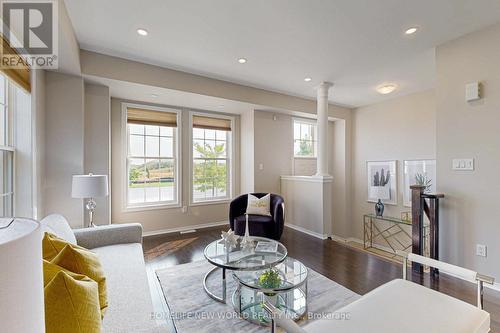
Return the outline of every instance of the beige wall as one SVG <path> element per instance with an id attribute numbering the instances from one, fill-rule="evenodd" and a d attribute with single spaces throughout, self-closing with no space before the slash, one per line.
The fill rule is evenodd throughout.
<path id="1" fill-rule="evenodd" d="M 293 117 L 287 114 L 275 113 L 260 111 L 255 111 L 255 192 L 261 192 L 284 193 L 280 186 L 280 175 L 292 175 L 294 171 L 293 144 Z M 350 117 L 346 117 L 346 120 L 329 121 L 328 143 L 329 172 L 333 177 L 331 194 L 332 208 L 332 226 L 330 230 L 334 235 L 344 237 L 351 237 L 351 198 L 351 140 L 350 136 L 352 123 Z M 306 160 L 299 163 L 315 164 L 315 160 Z M 301 227 L 308 228 L 307 224 L 300 224 Z M 262 163 L 263 171 L 259 168 Z M 320 231 L 310 229 L 316 233 Z"/>
<path id="2" fill-rule="evenodd" d="M 45 109 L 46 113 L 45 128 L 45 184 L 44 197 L 46 214 L 59 213 L 65 216 L 72 227 L 83 227 L 83 216 L 82 199 L 71 199 L 71 191 L 72 175 L 84 173 L 84 83 L 81 77 L 50 72 L 46 72 L 45 81 L 46 86 Z"/>
<path id="3" fill-rule="evenodd" d="M 292 175 L 293 145 L 292 146 L 293 134 L 292 116 L 284 114 L 275 114 L 270 112 L 260 111 L 255 111 L 254 116 L 255 125 L 254 139 L 255 159 L 254 170 L 255 174 L 254 181 L 256 192 L 275 193 L 280 193 L 280 175 Z M 263 170 L 259 169 L 262 164 Z M 275 115 L 276 120 L 272 120 Z"/>
<path id="4" fill-rule="evenodd" d="M 264 111 L 255 111 L 254 119 L 255 123 L 254 141 L 255 155 L 255 162 L 254 166 L 255 174 L 255 191 L 262 192 L 280 193 L 280 175 L 290 175 L 309 176 L 315 174 L 316 166 L 316 159 L 294 159 L 293 150 L 293 116 L 281 113 L 275 113 Z M 329 140 L 330 144 L 329 157 L 329 168 L 331 174 L 333 171 L 333 149 L 335 145 L 333 138 L 334 122 L 329 122 Z M 262 165 L 263 169 L 259 169 Z"/>
<path id="5" fill-rule="evenodd" d="M 437 164 L 438 190 L 446 195 L 443 201 L 441 236 L 441 253 L 444 260 L 500 278 L 500 244 L 499 240 L 500 228 L 498 221 L 500 214 L 499 196 L 500 185 L 498 168 L 500 161 L 500 24 L 460 38 L 437 48 Z M 476 81 L 482 81 L 484 97 L 480 101 L 469 103 L 465 102 L 465 84 Z M 473 172 L 454 172 L 451 167 L 453 158 L 475 158 L 475 168 Z M 488 258 L 475 256 L 475 247 L 476 243 L 488 245 Z"/>
<path id="6" fill-rule="evenodd" d="M 107 175 L 110 180 L 111 159 L 110 161 L 111 150 L 110 139 L 111 135 L 110 116 L 110 96 L 108 87 L 86 83 L 85 88 L 84 151 L 84 173 L 102 174 Z M 111 216 L 110 205 L 110 196 L 107 197 L 95 198 L 98 208 L 94 217 L 94 223 L 98 225 L 109 224 Z M 88 214 L 84 215 L 85 225 L 88 225 Z"/>
<path id="7" fill-rule="evenodd" d="M 177 229 L 195 228 L 201 225 L 228 221 L 228 203 L 199 205 L 189 206 L 189 148 L 190 150 L 188 129 L 189 115 L 189 109 L 174 107 L 182 110 L 182 166 L 182 205 L 188 209 L 184 214 L 181 208 L 165 208 L 136 211 L 126 211 L 123 194 L 126 190 L 125 172 L 122 136 L 125 129 L 122 125 L 122 100 L 112 98 L 111 105 L 112 161 L 112 223 L 140 222 L 143 226 L 145 233 L 152 233 Z M 236 149 L 235 164 L 236 173 L 234 178 L 235 186 L 234 194 L 240 193 L 240 161 L 239 149 Z M 236 129 L 234 134 L 236 147 L 240 147 L 239 134 L 239 116 L 235 116 Z"/>
<path id="8" fill-rule="evenodd" d="M 385 215 L 398 217 L 402 211 L 409 211 L 409 207 L 403 207 L 402 188 L 402 161 L 414 159 L 434 159 L 436 155 L 435 149 L 436 145 L 436 109 L 434 91 L 427 91 L 398 98 L 384 102 L 356 109 L 353 114 L 352 157 L 352 211 L 351 226 L 342 231 L 358 239 L 363 239 L 363 214 L 374 213 L 374 204 L 367 202 L 367 184 L 366 161 L 397 160 L 398 194 L 398 205 L 385 205 Z"/>

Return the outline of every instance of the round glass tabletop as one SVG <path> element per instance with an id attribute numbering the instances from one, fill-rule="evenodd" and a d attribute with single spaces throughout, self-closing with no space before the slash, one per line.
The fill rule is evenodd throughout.
<path id="1" fill-rule="evenodd" d="M 250 237 L 254 243 L 252 247 L 243 248 L 241 242 L 243 238 L 239 236 L 236 247 L 228 250 L 220 239 L 211 243 L 204 249 L 204 255 L 207 260 L 214 265 L 223 268 L 231 270 L 241 270 L 243 271 L 258 270 L 272 267 L 281 262 L 287 257 L 287 250 L 285 246 L 279 242 L 267 238 L 259 237 Z"/>
<path id="2" fill-rule="evenodd" d="M 308 274 L 308 269 L 299 261 L 289 257 L 282 262 L 270 268 L 251 271 L 237 272 L 233 273 L 234 278 L 241 284 L 246 287 L 252 289 L 268 293 L 273 292 L 282 292 L 291 290 L 300 286 L 306 282 Z M 270 270 L 274 272 L 274 274 L 270 274 Z"/>

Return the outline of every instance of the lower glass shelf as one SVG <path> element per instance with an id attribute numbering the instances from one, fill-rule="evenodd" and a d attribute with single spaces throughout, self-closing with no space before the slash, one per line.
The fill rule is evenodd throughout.
<path id="1" fill-rule="evenodd" d="M 262 306 L 263 301 L 267 301 L 285 313 L 290 318 L 294 320 L 299 320 L 306 314 L 307 308 L 307 284 L 301 286 L 286 292 L 282 292 L 271 296 L 266 295 L 262 292 L 247 288 L 242 286 L 233 293 L 232 297 L 232 301 L 235 311 L 239 313 L 242 318 L 256 324 L 264 326 L 269 326 L 271 322 L 270 317 Z"/>

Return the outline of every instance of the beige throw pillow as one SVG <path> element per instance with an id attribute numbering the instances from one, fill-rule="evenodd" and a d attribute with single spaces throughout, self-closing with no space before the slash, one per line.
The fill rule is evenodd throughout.
<path id="1" fill-rule="evenodd" d="M 270 211 L 270 194 L 268 194 L 259 199 L 255 196 L 251 194 L 248 194 L 248 202 L 247 207 L 246 214 L 261 215 L 267 216 L 271 216 Z"/>

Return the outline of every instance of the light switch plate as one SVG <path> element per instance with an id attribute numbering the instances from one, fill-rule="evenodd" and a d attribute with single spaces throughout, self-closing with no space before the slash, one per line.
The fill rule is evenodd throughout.
<path id="1" fill-rule="evenodd" d="M 475 82 L 467 84 L 466 85 L 465 93 L 466 97 L 466 101 L 469 102 L 477 100 L 481 98 L 481 86 L 479 82 Z"/>
<path id="2" fill-rule="evenodd" d="M 476 255 L 479 256 L 483 257 L 487 257 L 487 249 L 486 245 L 478 244 L 476 244 Z"/>
<path id="3" fill-rule="evenodd" d="M 453 170 L 464 171 L 473 171 L 474 169 L 474 159 L 453 159 L 452 164 L 452 168 Z"/>

